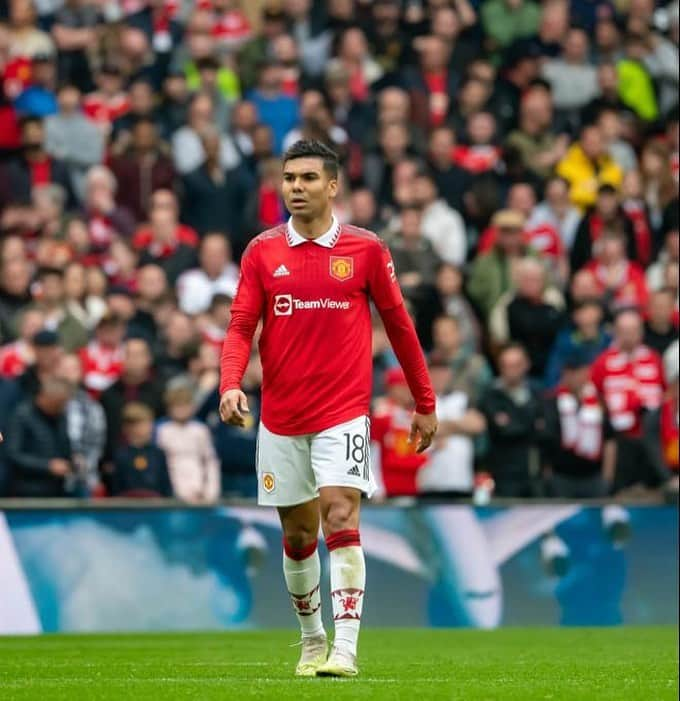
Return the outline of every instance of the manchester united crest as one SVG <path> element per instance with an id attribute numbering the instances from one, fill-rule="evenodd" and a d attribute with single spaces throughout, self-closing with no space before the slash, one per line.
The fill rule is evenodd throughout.
<path id="1" fill-rule="evenodd" d="M 351 278 L 353 275 L 353 257 L 330 256 L 330 276 L 340 281 L 344 281 Z"/>
<path id="2" fill-rule="evenodd" d="M 262 476 L 262 485 L 265 492 L 270 493 L 274 491 L 275 486 L 275 482 L 274 475 L 268 472 L 264 472 Z"/>

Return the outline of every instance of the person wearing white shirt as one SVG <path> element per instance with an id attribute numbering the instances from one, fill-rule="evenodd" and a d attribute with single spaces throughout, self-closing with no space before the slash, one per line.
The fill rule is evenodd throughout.
<path id="1" fill-rule="evenodd" d="M 418 471 L 417 482 L 419 495 L 428 494 L 471 495 L 474 487 L 474 438 L 485 431 L 486 423 L 481 413 L 469 406 L 469 398 L 464 392 L 456 391 L 448 392 L 452 377 L 451 367 L 445 363 L 430 363 L 429 369 L 436 396 L 436 410 L 440 422 L 437 436 L 429 453 L 429 461 Z"/>
<path id="2" fill-rule="evenodd" d="M 184 272 L 179 278 L 176 285 L 180 309 L 187 314 L 194 315 L 205 312 L 209 308 L 212 298 L 219 293 L 235 297 L 239 273 L 238 267 L 231 258 L 231 247 L 228 239 L 224 234 L 216 232 L 207 234 L 202 241 L 199 254 L 200 267 Z"/>

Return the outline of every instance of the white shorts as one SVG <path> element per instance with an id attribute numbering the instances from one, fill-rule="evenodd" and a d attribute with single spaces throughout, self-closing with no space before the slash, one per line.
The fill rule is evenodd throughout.
<path id="1" fill-rule="evenodd" d="M 319 496 L 319 487 L 339 486 L 356 488 L 370 496 L 375 492 L 375 485 L 370 468 L 370 424 L 367 415 L 354 419 L 316 433 L 292 436 L 284 436 L 272 433 L 260 422 L 257 448 L 258 504 L 272 506 L 291 506 L 307 502 Z"/>

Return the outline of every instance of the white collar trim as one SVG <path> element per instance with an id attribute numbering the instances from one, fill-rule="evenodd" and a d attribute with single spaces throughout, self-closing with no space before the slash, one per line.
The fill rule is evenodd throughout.
<path id="1" fill-rule="evenodd" d="M 292 216 L 288 221 L 287 225 L 286 238 L 289 246 L 293 247 L 309 241 L 326 248 L 333 248 L 339 238 L 340 232 L 340 226 L 335 216 L 333 214 L 330 228 L 324 234 L 314 239 L 309 239 L 304 237 L 295 230 L 292 221 Z"/>

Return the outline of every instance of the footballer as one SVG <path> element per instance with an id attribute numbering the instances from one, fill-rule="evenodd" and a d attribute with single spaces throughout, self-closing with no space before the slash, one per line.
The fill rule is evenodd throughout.
<path id="1" fill-rule="evenodd" d="M 263 322 L 259 345 L 263 372 L 261 417 L 257 453 L 258 503 L 278 509 L 283 531 L 283 573 L 301 629 L 301 654 L 296 675 L 349 677 L 358 674 L 357 647 L 366 581 L 365 565 L 359 529 L 361 495 L 371 496 L 375 487 L 369 464 L 369 410 L 372 382 L 372 355 L 371 302 L 377 308 L 416 403 L 410 435 L 420 453 L 429 446 L 437 429 L 434 395 L 420 345 L 404 303 L 391 257 L 385 244 L 372 232 L 337 222 L 332 210 L 338 187 L 338 155 L 318 141 L 298 141 L 284 154 L 282 192 L 291 220 L 252 239 L 241 260 L 241 274 L 221 357 L 220 414 L 223 422 L 243 426 L 248 401 L 240 388 L 257 324 Z M 321 615 L 320 568 L 317 541 L 320 526 L 330 555 L 331 599 L 335 632 L 330 653 Z"/>

